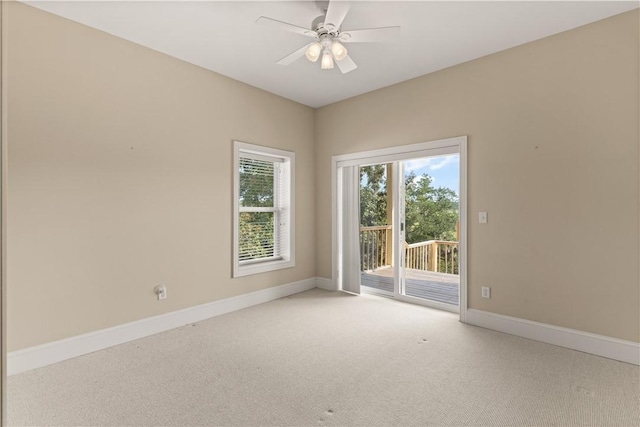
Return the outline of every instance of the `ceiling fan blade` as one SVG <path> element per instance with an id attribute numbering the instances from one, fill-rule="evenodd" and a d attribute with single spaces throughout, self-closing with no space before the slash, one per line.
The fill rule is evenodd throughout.
<path id="1" fill-rule="evenodd" d="M 343 59 L 339 61 L 335 61 L 338 67 L 343 74 L 345 74 L 356 69 L 358 67 L 357 66 L 353 60 L 348 55 L 343 58 Z"/>
<path id="2" fill-rule="evenodd" d="M 341 33 L 339 39 L 342 42 L 352 43 L 365 42 L 383 42 L 392 41 L 400 35 L 400 26 L 392 26 L 390 27 L 385 27 L 366 29 L 354 30 L 346 31 Z"/>
<path id="3" fill-rule="evenodd" d="M 286 56 L 276 62 L 276 64 L 281 65 L 289 65 L 305 55 L 306 50 L 310 44 L 308 44 Z"/>
<path id="4" fill-rule="evenodd" d="M 260 16 L 256 21 L 256 23 L 274 28 L 291 32 L 306 36 L 315 38 L 318 35 L 313 31 L 308 29 L 284 22 L 269 18 L 268 17 Z"/>
<path id="5" fill-rule="evenodd" d="M 349 3 L 345 1 L 340 1 L 334 0 L 329 2 L 328 9 L 325 18 L 323 26 L 329 31 L 333 31 L 339 29 L 350 7 Z"/>

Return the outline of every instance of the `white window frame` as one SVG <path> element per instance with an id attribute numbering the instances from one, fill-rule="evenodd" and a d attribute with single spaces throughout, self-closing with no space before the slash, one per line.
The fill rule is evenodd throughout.
<path id="1" fill-rule="evenodd" d="M 233 181 L 234 185 L 233 198 L 233 277 L 239 277 L 287 268 L 295 267 L 295 153 L 288 151 L 261 146 L 233 140 Z M 251 158 L 272 161 L 281 165 L 279 179 L 283 180 L 284 186 L 275 186 L 277 204 L 281 209 L 277 212 L 277 209 L 263 208 L 277 213 L 279 217 L 284 221 L 288 229 L 283 234 L 276 231 L 275 236 L 284 235 L 288 242 L 275 244 L 285 250 L 276 257 L 249 261 L 239 261 L 239 232 L 240 214 L 243 210 L 240 206 L 239 200 L 240 196 L 240 188 L 239 171 L 241 158 Z M 278 221 L 275 228 L 280 226 Z M 284 187 L 283 191 L 278 187 Z"/>

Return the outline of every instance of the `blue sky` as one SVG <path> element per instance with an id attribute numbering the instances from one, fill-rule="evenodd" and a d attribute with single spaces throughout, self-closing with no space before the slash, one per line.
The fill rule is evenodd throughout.
<path id="1" fill-rule="evenodd" d="M 420 176 L 425 173 L 432 177 L 433 181 L 432 185 L 435 187 L 444 187 L 452 189 L 458 194 L 459 192 L 459 154 L 448 155 L 409 160 L 405 162 L 405 175 L 411 171 L 415 172 L 416 176 Z"/>

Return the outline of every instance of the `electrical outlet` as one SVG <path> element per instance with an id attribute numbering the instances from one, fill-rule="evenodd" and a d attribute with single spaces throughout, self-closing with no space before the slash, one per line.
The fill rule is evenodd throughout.
<path id="1" fill-rule="evenodd" d="M 481 289 L 482 293 L 482 297 L 485 298 L 490 299 L 491 297 L 491 288 L 489 287 L 483 286 Z"/>
<path id="2" fill-rule="evenodd" d="M 167 298 L 167 290 L 165 285 L 160 285 L 155 287 L 155 291 L 158 300 L 163 300 Z"/>

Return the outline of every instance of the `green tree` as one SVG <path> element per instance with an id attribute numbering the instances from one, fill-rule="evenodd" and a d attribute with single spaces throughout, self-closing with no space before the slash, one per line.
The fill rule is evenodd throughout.
<path id="1" fill-rule="evenodd" d="M 427 173 L 417 177 L 413 171 L 405 176 L 405 218 L 406 240 L 409 244 L 430 240 L 441 240 L 456 241 L 456 225 L 458 218 L 459 201 L 456 192 L 446 187 L 434 187 L 432 178 Z"/>
<path id="2" fill-rule="evenodd" d="M 360 217 L 362 226 L 379 226 L 387 224 L 387 190 L 386 183 L 387 181 L 385 165 L 374 165 L 370 166 L 365 166 L 360 168 L 360 181 L 361 185 L 360 192 Z"/>
<path id="3" fill-rule="evenodd" d="M 458 219 L 459 200 L 455 191 L 445 187 L 433 187 L 433 178 L 425 173 L 418 177 L 413 171 L 405 175 L 405 239 L 408 244 L 430 240 L 456 240 L 456 223 Z M 387 187 L 386 165 L 374 165 L 360 168 L 360 200 L 361 226 L 375 226 L 387 224 Z"/>

